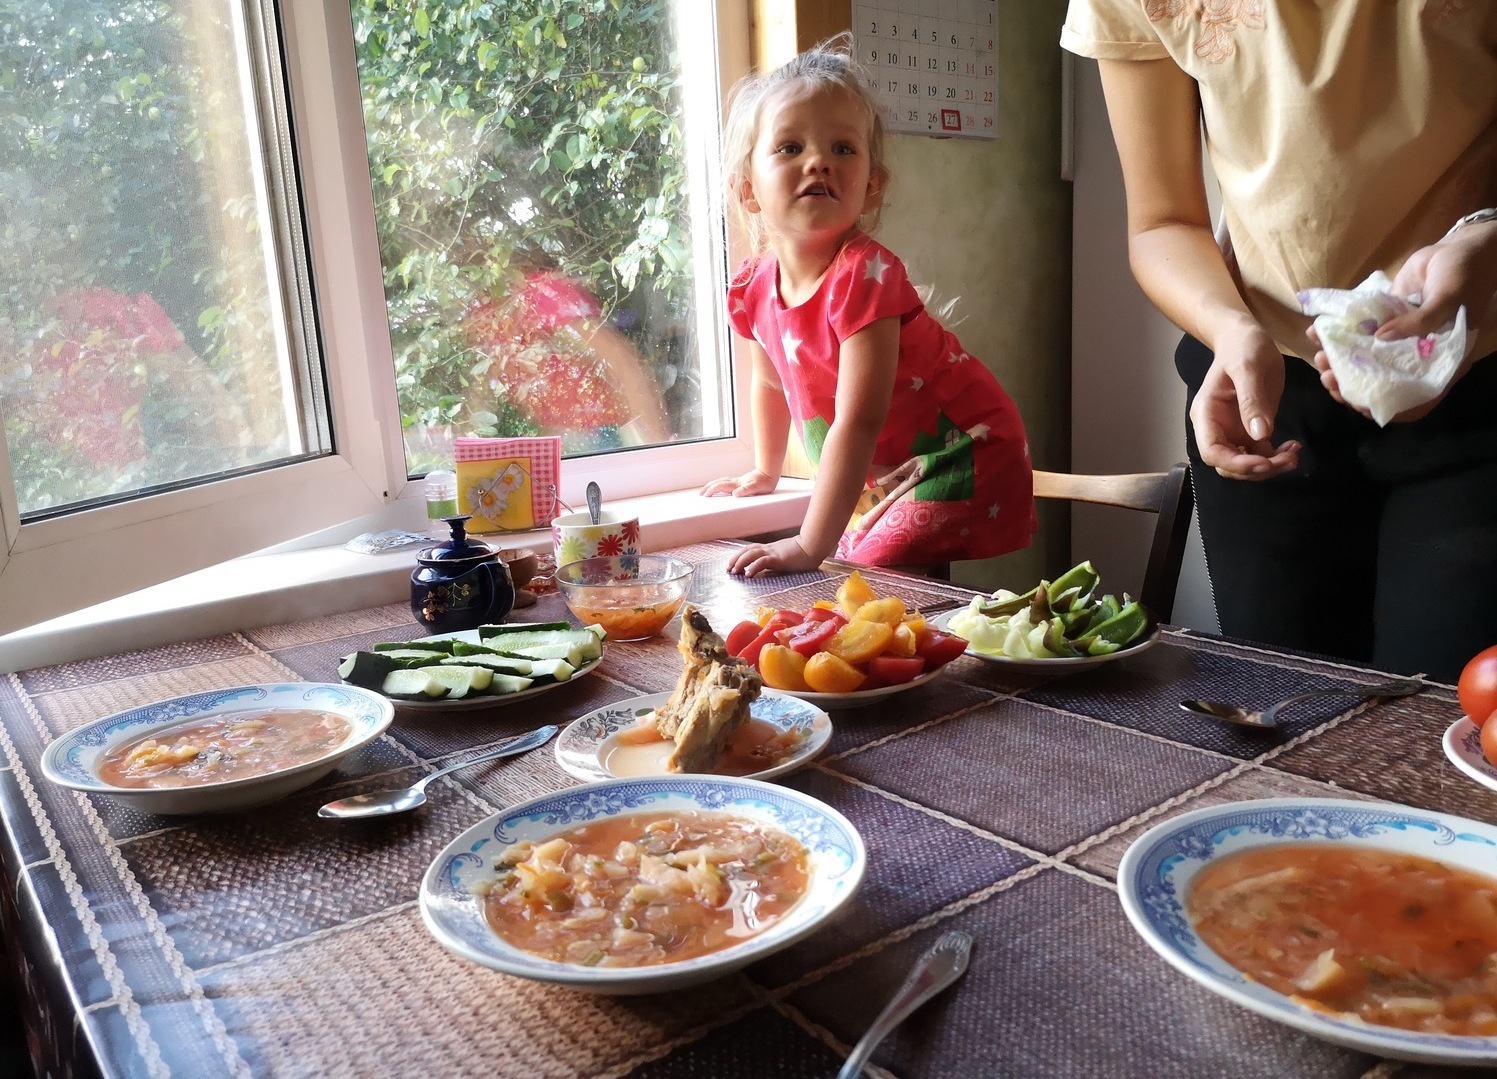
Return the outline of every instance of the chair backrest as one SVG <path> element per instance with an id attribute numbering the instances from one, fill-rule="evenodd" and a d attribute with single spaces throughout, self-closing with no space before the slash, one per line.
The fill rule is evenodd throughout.
<path id="1" fill-rule="evenodd" d="M 1171 618 L 1193 507 L 1193 494 L 1187 465 L 1181 462 L 1166 472 L 1107 475 L 1089 475 L 1034 471 L 1034 493 L 1036 497 L 1086 502 L 1156 513 L 1157 517 L 1139 600 L 1157 621 L 1168 622 Z"/>

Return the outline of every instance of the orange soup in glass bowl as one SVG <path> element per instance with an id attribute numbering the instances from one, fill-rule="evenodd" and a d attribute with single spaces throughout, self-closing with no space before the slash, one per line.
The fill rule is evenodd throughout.
<path id="1" fill-rule="evenodd" d="M 693 571 L 691 564 L 669 556 L 645 554 L 641 555 L 598 556 L 568 563 L 556 569 L 555 582 L 571 612 L 584 624 L 601 624 L 610 641 L 644 640 L 659 634 L 677 613 L 685 599 Z"/>

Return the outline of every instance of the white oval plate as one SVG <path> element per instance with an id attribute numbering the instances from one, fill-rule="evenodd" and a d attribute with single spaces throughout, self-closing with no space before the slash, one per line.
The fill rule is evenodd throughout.
<path id="1" fill-rule="evenodd" d="M 1054 673 L 1089 669 L 1107 663 L 1137 655 L 1151 647 L 1160 639 L 1161 628 L 1156 624 L 1147 636 L 1126 647 L 1115 652 L 1096 657 L 1015 658 L 1004 655 L 978 651 L 969 645 L 964 654 L 973 658 L 1015 671 Z M 943 631 L 958 637 L 962 636 L 950 628 L 950 619 L 967 608 L 957 608 L 939 614 L 932 619 L 932 624 Z"/>
<path id="2" fill-rule="evenodd" d="M 244 685 L 180 696 L 133 708 L 93 721 L 51 742 L 41 759 L 43 775 L 56 784 L 89 793 L 103 794 L 147 813 L 172 814 L 225 812 L 267 803 L 309 785 L 333 770 L 344 757 L 377 738 L 389 725 L 394 715 L 390 700 L 377 693 L 341 683 L 288 683 Z M 103 758 L 117 745 L 212 715 L 279 707 L 313 709 L 335 713 L 350 721 L 353 727 L 344 742 L 321 758 L 259 776 L 178 787 L 117 787 L 102 780 L 96 772 Z"/>
<path id="3" fill-rule="evenodd" d="M 1422 1033 L 1369 1024 L 1357 1018 L 1314 1011 L 1248 978 L 1215 953 L 1198 937 L 1182 905 L 1195 875 L 1212 860 L 1250 848 L 1293 843 L 1337 843 L 1422 856 L 1490 877 L 1497 862 L 1497 827 L 1459 817 L 1387 803 L 1333 799 L 1287 798 L 1244 801 L 1199 809 L 1162 822 L 1135 840 L 1124 854 L 1118 870 L 1119 893 L 1127 917 L 1146 942 L 1178 970 L 1227 999 L 1257 1013 L 1342 1046 L 1402 1060 L 1469 1065 L 1497 1063 L 1497 1038 Z"/>
<path id="4" fill-rule="evenodd" d="M 608 648 L 604 641 L 604 652 L 599 658 L 577 669 L 566 682 L 554 682 L 532 687 L 516 693 L 497 695 L 479 695 L 450 700 L 439 699 L 428 701 L 389 698 L 397 710 L 404 711 L 446 713 L 500 707 L 531 698 L 567 685 L 572 681 L 591 673 L 600 665 Z M 412 644 L 419 644 L 421 640 L 461 640 L 475 644 L 483 643 L 476 629 L 446 634 L 437 634 L 427 638 L 413 639 Z"/>
<path id="5" fill-rule="evenodd" d="M 503 811 L 466 830 L 439 853 L 424 874 L 418 895 L 423 922 L 440 944 L 461 957 L 508 974 L 600 993 L 627 994 L 662 992 L 710 980 L 774 953 L 811 934 L 854 895 L 863 879 L 867 852 L 855 827 L 834 808 L 792 789 L 751 779 L 699 776 L 671 776 L 597 782 L 542 796 Z M 493 862 L 507 847 L 525 840 L 538 841 L 588 822 L 612 817 L 687 810 L 724 812 L 772 825 L 790 833 L 808 849 L 810 876 L 808 890 L 780 921 L 750 940 L 698 958 L 644 967 L 604 968 L 550 961 L 510 945 L 488 925 L 477 888 L 493 879 Z"/>
<path id="6" fill-rule="evenodd" d="M 1467 717 L 1463 716 L 1446 729 L 1443 739 L 1443 746 L 1447 757 L 1458 769 L 1483 786 L 1497 790 L 1497 769 L 1487 760 L 1480 746 L 1480 729 Z"/>
<path id="7" fill-rule="evenodd" d="M 561 768 L 573 776 L 588 781 L 618 778 L 603 765 L 609 741 L 621 731 L 634 726 L 640 716 L 656 709 L 671 697 L 670 691 L 631 698 L 595 710 L 577 719 L 563 730 L 555 745 L 555 756 Z M 826 712 L 793 696 L 766 688 L 750 707 L 750 717 L 766 722 L 781 733 L 798 728 L 806 730 L 806 737 L 795 749 L 768 768 L 752 774 L 749 778 L 766 779 L 798 769 L 817 755 L 831 739 L 832 725 Z"/>

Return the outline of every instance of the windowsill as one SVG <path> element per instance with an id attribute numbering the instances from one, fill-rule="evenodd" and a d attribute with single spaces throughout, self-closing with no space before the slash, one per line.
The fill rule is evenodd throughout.
<path id="1" fill-rule="evenodd" d="M 416 547 L 373 555 L 348 552 L 342 545 L 355 535 L 407 523 L 366 519 L 219 564 L 131 594 L 0 637 L 0 670 L 15 671 L 229 633 L 239 630 L 407 601 Z M 808 481 L 786 479 L 775 494 L 752 498 L 702 498 L 695 489 L 610 501 L 608 509 L 641 519 L 641 549 L 651 551 L 714 539 L 753 535 L 793 527 L 803 519 L 811 490 Z M 497 547 L 546 550 L 551 542 L 547 530 L 479 538 Z"/>

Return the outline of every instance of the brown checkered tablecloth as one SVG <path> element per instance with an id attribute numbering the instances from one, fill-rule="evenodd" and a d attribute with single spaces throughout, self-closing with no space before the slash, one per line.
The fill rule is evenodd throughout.
<path id="1" fill-rule="evenodd" d="M 875 1076 L 1430 1077 L 1443 1069 L 1389 1063 L 1324 1043 L 1234 1006 L 1172 971 L 1128 926 L 1116 895 L 1115 868 L 1130 839 L 1169 815 L 1224 800 L 1287 795 L 1371 797 L 1497 821 L 1497 798 L 1446 764 L 1440 735 L 1460 712 L 1448 687 L 1374 705 L 1328 697 L 1296 707 L 1281 733 L 1247 731 L 1182 714 L 1179 699 L 1215 696 L 1265 704 L 1303 688 L 1380 680 L 1375 673 L 1174 631 L 1142 655 L 1061 678 L 1003 677 L 993 665 L 962 657 L 931 683 L 856 711 L 836 712 L 830 749 L 785 783 L 827 801 L 855 822 L 868 845 L 869 871 L 856 900 L 820 933 L 736 975 L 676 995 L 600 997 L 502 976 L 446 953 L 422 927 L 415 898 L 423 870 L 452 836 L 504 805 L 572 783 L 548 748 L 438 780 L 421 812 L 361 824 L 318 819 L 314 809 L 330 797 L 407 783 L 450 757 L 627 697 L 670 689 L 680 669 L 673 626 L 652 642 L 613 645 L 594 674 L 517 705 L 443 715 L 399 713 L 387 734 L 313 788 L 264 808 L 224 817 L 158 818 L 50 785 L 39 775 L 39 754 L 57 735 L 117 710 L 216 685 L 334 679 L 337 657 L 373 642 L 421 634 L 406 607 L 389 606 L 0 677 L 0 800 L 5 930 L 26 971 L 28 1018 L 49 1075 L 220 1076 L 830 1077 L 919 954 L 946 928 L 966 928 L 977 940 L 965 980 L 910 1019 L 874 1056 Z M 730 544 L 704 544 L 675 551 L 696 565 L 691 598 L 724 631 L 759 604 L 798 608 L 832 595 L 843 575 L 833 572 L 745 581 L 725 574 Z M 873 587 L 922 607 L 965 598 L 960 586 L 872 572 Z M 523 619 L 565 616 L 559 598 L 547 595 Z"/>

